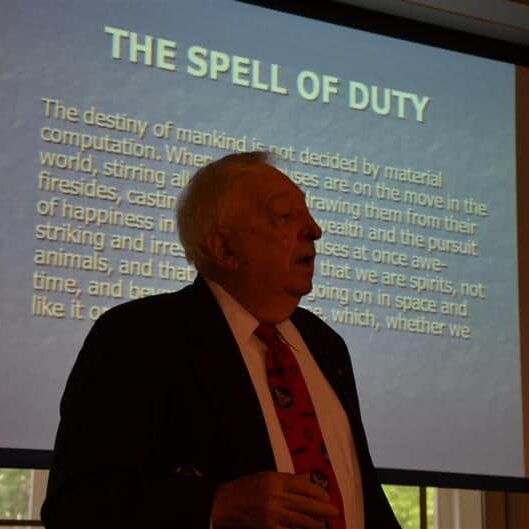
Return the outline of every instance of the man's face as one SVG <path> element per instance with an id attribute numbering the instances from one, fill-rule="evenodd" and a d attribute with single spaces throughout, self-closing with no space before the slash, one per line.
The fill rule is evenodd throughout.
<path id="1" fill-rule="evenodd" d="M 311 290 L 314 269 L 315 249 L 314 241 L 321 236 L 321 230 L 308 211 L 302 191 L 285 175 L 273 167 L 264 164 L 241 178 L 234 189 L 232 206 L 230 241 L 239 264 L 236 276 L 243 294 L 253 295 L 279 303 L 286 297 L 295 298 L 295 303 Z"/>

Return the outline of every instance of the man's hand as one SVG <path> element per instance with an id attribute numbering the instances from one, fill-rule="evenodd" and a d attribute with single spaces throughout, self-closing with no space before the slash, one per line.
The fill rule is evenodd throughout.
<path id="1" fill-rule="evenodd" d="M 325 529 L 324 518 L 339 515 L 339 509 L 329 502 L 329 496 L 324 489 L 310 482 L 309 477 L 275 472 L 263 472 L 242 477 L 223 484 L 217 488 L 213 502 L 212 519 L 214 529 L 234 528 L 239 529 L 281 529 L 285 528 L 308 529 Z"/>

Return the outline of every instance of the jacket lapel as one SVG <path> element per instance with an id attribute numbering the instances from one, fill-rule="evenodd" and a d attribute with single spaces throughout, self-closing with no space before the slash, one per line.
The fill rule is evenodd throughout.
<path id="1" fill-rule="evenodd" d="M 347 365 L 342 363 L 341 357 L 337 355 L 336 347 L 317 331 L 315 327 L 310 325 L 303 321 L 303 316 L 300 310 L 296 310 L 291 318 L 292 321 L 300 333 L 308 348 L 319 367 L 329 383 L 337 395 L 344 409 L 349 417 L 351 406 L 351 389 L 347 382 L 348 378 L 346 374 L 348 370 Z"/>
<path id="2" fill-rule="evenodd" d="M 225 436 L 227 449 L 233 459 L 227 467 L 234 476 L 226 476 L 225 479 L 260 471 L 275 469 L 275 464 L 266 426 L 255 390 L 237 344 L 229 326 L 221 310 L 205 282 L 199 276 L 193 286 L 196 291 L 193 305 L 190 309 L 196 311 L 190 321 L 200 322 L 194 330 L 194 349 L 191 360 L 194 364 L 194 371 L 201 381 L 202 388 L 221 425 L 220 434 Z"/>

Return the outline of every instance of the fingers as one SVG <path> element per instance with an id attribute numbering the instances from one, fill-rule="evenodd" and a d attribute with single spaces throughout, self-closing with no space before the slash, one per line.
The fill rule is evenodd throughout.
<path id="1" fill-rule="evenodd" d="M 311 482 L 308 475 L 297 475 L 281 474 L 286 476 L 285 485 L 287 490 L 293 493 L 303 495 L 324 502 L 328 502 L 330 498 L 326 490 L 322 487 Z"/>
<path id="2" fill-rule="evenodd" d="M 215 493 L 212 509 L 212 519 L 215 527 L 245 527 L 251 529 L 263 529 L 282 526 L 287 528 L 308 529 L 325 529 L 324 518 L 337 516 L 339 512 L 338 508 L 329 502 L 329 496 L 325 490 L 309 481 L 308 477 L 274 472 L 264 472 L 242 477 L 220 485 Z"/>
<path id="3" fill-rule="evenodd" d="M 313 527 L 316 520 L 318 528 L 322 526 L 321 518 L 334 517 L 339 515 L 339 510 L 337 506 L 331 503 L 329 495 L 325 489 L 311 482 L 308 476 L 304 475 L 295 475 L 281 474 L 284 481 L 284 489 L 286 493 L 284 500 L 284 507 L 290 512 L 299 514 L 305 517 L 309 517 L 312 521 L 310 525 Z"/>
<path id="4" fill-rule="evenodd" d="M 339 515 L 339 510 L 337 506 L 327 501 L 324 502 L 297 495 L 292 495 L 286 497 L 285 504 L 285 508 L 292 512 L 299 513 L 315 518 L 334 517 Z"/>

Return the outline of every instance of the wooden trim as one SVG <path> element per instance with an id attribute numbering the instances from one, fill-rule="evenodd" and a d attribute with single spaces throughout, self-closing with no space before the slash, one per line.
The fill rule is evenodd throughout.
<path id="1" fill-rule="evenodd" d="M 483 496 L 484 500 L 484 529 L 529 529 L 529 494 L 521 493 L 485 492 Z"/>
<path id="2" fill-rule="evenodd" d="M 507 513 L 508 529 L 524 529 L 529 528 L 529 495 L 521 493 L 509 493 L 507 496 Z"/>
<path id="3" fill-rule="evenodd" d="M 502 492 L 483 492 L 483 499 L 484 529 L 508 529 L 506 513 L 506 493 Z"/>
<path id="4" fill-rule="evenodd" d="M 518 207 L 518 238 L 519 260 L 519 296 L 520 318 L 520 356 L 523 421 L 525 475 L 529 478 L 529 244 L 529 209 L 527 202 L 529 194 L 529 68 L 516 66 L 516 112 L 517 116 L 516 129 L 517 143 L 516 147 L 517 155 L 517 185 Z"/>

